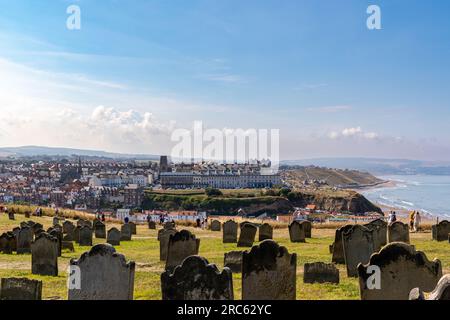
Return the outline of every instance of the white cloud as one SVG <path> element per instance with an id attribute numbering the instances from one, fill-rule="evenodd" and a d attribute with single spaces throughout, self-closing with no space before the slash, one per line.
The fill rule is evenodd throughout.
<path id="1" fill-rule="evenodd" d="M 350 138 L 352 137 L 357 138 L 367 139 L 371 140 L 376 139 L 380 136 L 377 133 L 373 132 L 365 132 L 359 125 L 358 127 L 354 127 L 346 128 L 340 131 L 341 132 L 335 131 L 331 131 L 328 135 L 329 139 Z"/>
<path id="2" fill-rule="evenodd" d="M 334 106 L 329 106 L 313 108 L 309 108 L 306 110 L 313 112 L 332 113 L 343 111 L 351 110 L 352 108 L 351 106 L 345 105 L 338 105 Z"/>

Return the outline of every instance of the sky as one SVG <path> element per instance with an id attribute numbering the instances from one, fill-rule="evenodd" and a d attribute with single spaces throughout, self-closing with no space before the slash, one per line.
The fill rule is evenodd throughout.
<path id="1" fill-rule="evenodd" d="M 358 157 L 405 158 L 427 160 L 450 160 L 450 2 L 446 0 L 417 1 L 396 0 L 382 1 L 349 0 L 341 1 L 319 0 L 188 0 L 77 0 L 0 0 L 0 147 L 30 145 L 92 149 L 127 153 L 168 154 L 173 145 L 169 138 L 176 128 L 192 128 L 194 121 L 202 121 L 205 128 L 280 129 L 280 156 L 282 160 L 321 157 Z M 381 10 L 381 30 L 369 30 L 366 26 L 368 5 L 378 5 Z M 78 5 L 81 11 L 81 29 L 68 30 L 66 23 L 70 15 L 66 11 L 70 5 Z"/>

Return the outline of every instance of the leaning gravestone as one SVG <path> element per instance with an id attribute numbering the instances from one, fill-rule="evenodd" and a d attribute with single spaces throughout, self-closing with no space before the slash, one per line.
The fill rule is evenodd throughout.
<path id="1" fill-rule="evenodd" d="M 233 251 L 229 252 L 224 253 L 224 266 L 229 268 L 233 273 L 241 273 L 242 271 L 242 261 L 243 251 Z"/>
<path id="2" fill-rule="evenodd" d="M 221 222 L 218 220 L 213 220 L 211 223 L 211 228 L 210 226 L 211 231 L 219 231 L 220 233 L 221 229 Z"/>
<path id="3" fill-rule="evenodd" d="M 132 235 L 136 235 L 137 234 L 137 230 L 136 225 L 134 222 L 129 222 L 129 223 L 131 230 Z"/>
<path id="4" fill-rule="evenodd" d="M 106 227 L 104 223 L 98 220 L 94 223 L 95 237 L 98 239 L 106 239 Z"/>
<path id="5" fill-rule="evenodd" d="M 344 255 L 347 272 L 347 277 L 358 277 L 357 267 L 359 263 L 365 264 L 369 261 L 370 257 L 374 251 L 373 231 L 361 225 L 354 225 L 354 226 L 342 234 L 342 238 L 344 251 Z"/>
<path id="6" fill-rule="evenodd" d="M 374 231 L 373 236 L 374 234 L 374 243 L 375 251 L 379 251 L 383 246 L 387 244 L 387 223 L 384 221 L 380 219 L 376 219 L 364 225 L 366 227 Z"/>
<path id="7" fill-rule="evenodd" d="M 258 228 L 253 224 L 249 223 L 247 223 L 243 225 L 242 224 L 241 228 L 238 242 L 237 247 L 252 247 L 255 240 L 256 233 Z"/>
<path id="8" fill-rule="evenodd" d="M 417 287 L 428 292 L 433 290 L 438 282 L 442 275 L 442 269 L 441 262 L 436 259 L 430 262 L 424 253 L 414 249 L 414 247 L 403 242 L 391 243 L 382 248 L 379 252 L 372 255 L 367 265 L 359 264 L 358 270 L 361 300 L 408 300 L 411 290 Z M 379 289 L 374 289 L 374 284 L 370 278 L 376 269 L 379 268 L 379 281 L 378 285 Z"/>
<path id="9" fill-rule="evenodd" d="M 289 224 L 289 231 L 290 241 L 295 243 L 296 242 L 305 242 L 306 235 L 302 225 L 297 221 L 293 221 L 293 222 Z"/>
<path id="10" fill-rule="evenodd" d="M 305 233 L 305 238 L 311 238 L 312 236 L 312 223 L 310 221 L 306 220 L 300 220 L 299 222 L 302 226 L 303 229 Z"/>
<path id="11" fill-rule="evenodd" d="M 231 220 L 229 220 L 223 224 L 223 243 L 236 243 L 237 241 L 238 227 L 237 223 Z"/>
<path id="12" fill-rule="evenodd" d="M 17 254 L 27 254 L 31 253 L 31 244 L 33 240 L 33 232 L 31 228 L 27 226 L 22 228 L 21 228 L 17 237 Z"/>
<path id="13" fill-rule="evenodd" d="M 132 237 L 132 226 L 128 223 L 126 223 L 122 225 L 121 230 L 121 241 L 131 241 Z"/>
<path id="14" fill-rule="evenodd" d="M 158 233 L 158 238 L 160 245 L 160 261 L 166 261 L 167 259 L 167 255 L 169 242 L 170 236 L 175 234 L 176 232 L 177 234 L 177 230 L 173 229 L 161 229 Z"/>
<path id="15" fill-rule="evenodd" d="M 334 242 L 332 246 L 333 251 L 332 252 L 332 262 L 338 264 L 345 264 L 344 250 L 343 245 L 342 238 L 342 234 L 349 230 L 353 225 L 348 224 L 350 225 L 341 226 L 343 227 L 336 229 L 335 234 L 335 238 Z"/>
<path id="16" fill-rule="evenodd" d="M 388 243 L 397 242 L 403 242 L 409 244 L 410 240 L 409 233 L 409 227 L 407 224 L 403 223 L 400 221 L 396 221 L 388 225 Z"/>
<path id="17" fill-rule="evenodd" d="M 259 240 L 260 242 L 265 240 L 272 239 L 273 239 L 273 230 L 272 226 L 267 223 L 263 223 L 258 229 L 259 229 Z"/>
<path id="18" fill-rule="evenodd" d="M 438 241 L 446 241 L 449 239 L 450 229 L 450 222 L 446 220 L 443 220 L 437 224 L 432 226 L 432 239 Z"/>
<path id="19" fill-rule="evenodd" d="M 297 257 L 295 253 L 289 254 L 286 248 L 279 246 L 274 240 L 265 240 L 258 245 L 253 247 L 250 252 L 244 251 L 242 261 L 242 300 L 296 300 L 296 263 Z"/>
<path id="20" fill-rule="evenodd" d="M 339 271 L 334 264 L 329 264 L 321 262 L 317 262 L 313 263 L 306 263 L 304 266 L 304 277 L 303 279 L 304 283 L 330 283 L 339 284 Z"/>
<path id="21" fill-rule="evenodd" d="M 118 229 L 113 227 L 109 231 L 108 229 L 107 238 L 107 243 L 114 246 L 119 246 L 120 244 L 121 237 L 121 233 Z"/>
<path id="22" fill-rule="evenodd" d="M 91 248 L 91 250 L 82 254 L 78 260 L 74 259 L 70 260 L 70 266 L 74 271 L 75 280 L 78 270 L 73 267 L 78 267 L 81 276 L 79 286 L 75 283 L 71 283 L 68 292 L 68 300 L 132 300 L 134 288 L 135 263 L 131 261 L 127 262 L 124 256 L 117 253 L 113 246 L 106 244 L 98 244 Z"/>
<path id="23" fill-rule="evenodd" d="M 91 228 L 87 226 L 83 226 L 80 228 L 79 235 L 79 245 L 82 246 L 92 246 L 92 243 L 93 233 Z"/>
<path id="24" fill-rule="evenodd" d="M 47 233 L 43 232 L 33 241 L 31 245 L 32 261 L 32 274 L 52 276 L 58 276 L 58 240 L 52 236 Z"/>
<path id="25" fill-rule="evenodd" d="M 156 229 L 156 223 L 153 221 L 149 221 L 148 224 L 148 228 L 154 230 Z"/>
<path id="26" fill-rule="evenodd" d="M 232 274 L 231 270 L 225 267 L 221 273 L 215 265 L 210 263 L 204 258 L 197 256 L 189 256 L 183 261 L 181 265 L 176 267 L 173 272 L 165 271 L 161 276 L 162 300 L 233 300 L 233 291 Z"/>
<path id="27" fill-rule="evenodd" d="M 26 278 L 1 278 L 0 300 L 11 300 L 16 301 L 23 300 L 27 300 L 31 301 L 36 300 L 41 300 L 42 294 L 42 281 L 35 280 L 31 280 Z"/>
<path id="28" fill-rule="evenodd" d="M 169 240 L 167 250 L 166 270 L 172 271 L 174 268 L 182 263 L 184 259 L 190 256 L 198 254 L 200 242 L 200 239 L 196 239 L 195 235 L 186 230 L 181 231 L 169 236 Z"/>

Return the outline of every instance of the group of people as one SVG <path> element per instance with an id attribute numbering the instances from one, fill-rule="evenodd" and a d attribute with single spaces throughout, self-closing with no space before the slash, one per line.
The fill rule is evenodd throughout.
<path id="1" fill-rule="evenodd" d="M 421 215 L 419 211 L 411 211 L 409 217 L 409 225 L 410 231 L 418 232 L 420 229 L 421 219 Z M 388 223 L 390 224 L 396 221 L 397 221 L 396 211 L 390 211 L 388 218 Z"/>

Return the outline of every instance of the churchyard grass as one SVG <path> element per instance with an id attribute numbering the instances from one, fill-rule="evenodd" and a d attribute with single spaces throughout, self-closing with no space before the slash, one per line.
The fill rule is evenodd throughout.
<path id="1" fill-rule="evenodd" d="M 330 299 L 359 299 L 359 287 L 357 278 L 347 278 L 345 265 L 338 265 L 340 272 L 340 284 L 303 284 L 303 264 L 309 262 L 331 262 L 331 255 L 329 251 L 329 246 L 334 240 L 335 229 L 312 229 L 313 238 L 307 239 L 305 243 L 291 243 L 289 239 L 288 230 L 284 229 L 274 229 L 274 239 L 281 245 L 286 247 L 290 253 L 297 253 L 297 299 L 303 300 Z M 146 225 L 138 225 L 137 232 L 132 241 L 122 241 L 120 246 L 116 247 L 117 251 L 125 256 L 127 260 L 132 260 L 136 262 L 136 269 L 134 287 L 134 299 L 141 300 L 161 299 L 160 276 L 164 268 L 164 262 L 159 262 L 159 244 L 157 240 L 157 230 L 149 230 Z M 81 247 L 75 244 L 75 253 L 63 251 L 62 256 L 58 259 L 59 277 L 39 276 L 31 274 L 31 255 L 13 255 L 0 254 L 0 277 L 26 277 L 32 279 L 43 280 L 43 299 L 67 299 L 66 274 L 67 267 L 71 258 L 78 258 L 83 252 L 88 251 L 90 247 Z M 248 248 L 236 248 L 236 244 L 222 244 L 222 232 L 215 232 L 188 227 L 178 226 L 180 230 L 184 228 L 195 234 L 200 239 L 200 247 L 199 254 L 222 269 L 225 251 L 245 250 Z M 431 233 L 411 233 L 411 243 L 415 245 L 418 250 L 424 251 L 429 259 L 437 258 L 441 260 L 444 274 L 450 272 L 449 242 L 437 242 L 431 240 Z M 22 214 L 16 214 L 16 221 L 9 220 L 7 215 L 0 214 L 0 233 L 6 232 L 19 225 L 21 221 L 31 220 L 43 224 L 45 230 L 52 225 L 52 217 L 33 217 L 26 219 Z M 233 283 L 235 299 L 241 299 L 241 274 L 233 274 Z M 107 230 L 114 226 L 120 228 L 117 224 L 107 222 Z M 104 239 L 94 239 L 93 244 L 104 243 Z"/>

